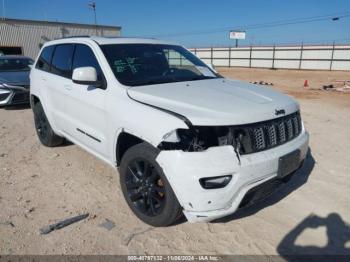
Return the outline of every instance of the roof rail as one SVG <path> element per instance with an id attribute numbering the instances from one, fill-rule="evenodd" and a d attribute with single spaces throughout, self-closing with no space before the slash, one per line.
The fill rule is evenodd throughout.
<path id="1" fill-rule="evenodd" d="M 101 37 L 109 39 L 118 38 L 124 39 L 122 38 L 131 39 L 140 39 L 140 38 L 144 39 L 148 39 L 157 40 L 157 38 L 151 37 L 145 37 L 129 36 L 101 36 Z M 97 37 L 99 37 L 98 35 Z"/>
<path id="2" fill-rule="evenodd" d="M 89 38 L 92 36 L 88 35 L 77 35 L 73 36 L 67 36 L 53 39 L 56 40 L 62 39 L 73 38 Z"/>

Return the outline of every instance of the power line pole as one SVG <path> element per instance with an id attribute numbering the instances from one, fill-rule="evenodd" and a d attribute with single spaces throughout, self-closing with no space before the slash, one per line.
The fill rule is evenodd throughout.
<path id="1" fill-rule="evenodd" d="M 94 10 L 94 15 L 95 29 L 96 35 L 98 34 L 97 25 L 98 27 L 97 22 L 96 7 L 96 2 L 91 2 L 90 4 L 89 2 L 89 7 L 92 8 L 93 12 Z"/>

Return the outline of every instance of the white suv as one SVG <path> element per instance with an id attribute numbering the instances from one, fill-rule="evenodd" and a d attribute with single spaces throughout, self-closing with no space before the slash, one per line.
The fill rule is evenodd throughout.
<path id="1" fill-rule="evenodd" d="M 77 37 L 52 41 L 45 44 L 30 75 L 31 83 L 31 101 L 37 133 L 42 144 L 50 147 L 60 145 L 66 139 L 80 146 L 119 170 L 121 186 L 125 199 L 136 216 L 146 223 L 155 226 L 165 226 L 173 224 L 183 213 L 190 222 L 209 221 L 232 214 L 239 207 L 253 201 L 262 194 L 261 189 L 278 181 L 285 180 L 300 167 L 307 154 L 308 146 L 308 135 L 301 121 L 298 103 L 290 97 L 267 88 L 238 81 L 225 79 L 184 47 L 166 42 L 150 39 Z"/>

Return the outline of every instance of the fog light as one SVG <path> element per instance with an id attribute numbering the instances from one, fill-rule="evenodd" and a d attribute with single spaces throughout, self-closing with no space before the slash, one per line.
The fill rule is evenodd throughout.
<path id="1" fill-rule="evenodd" d="M 228 175 L 226 176 L 211 177 L 198 179 L 202 187 L 206 189 L 216 189 L 226 187 L 224 186 L 228 185 L 232 178 L 232 175 Z"/>

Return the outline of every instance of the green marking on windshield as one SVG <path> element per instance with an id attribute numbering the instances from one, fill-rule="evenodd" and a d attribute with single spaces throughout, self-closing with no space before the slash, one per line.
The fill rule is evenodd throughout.
<path id="1" fill-rule="evenodd" d="M 133 74 L 136 74 L 138 71 L 138 67 L 142 66 L 140 64 L 136 64 L 135 62 L 137 58 L 133 57 L 126 57 L 125 60 L 121 59 L 114 61 L 114 66 L 115 70 L 119 73 L 121 73 L 125 71 L 129 68 Z"/>

